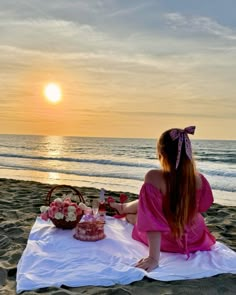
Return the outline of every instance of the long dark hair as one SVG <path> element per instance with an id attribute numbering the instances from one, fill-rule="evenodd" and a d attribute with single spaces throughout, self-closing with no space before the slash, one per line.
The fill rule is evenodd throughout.
<path id="1" fill-rule="evenodd" d="M 172 233 L 176 238 L 181 237 L 184 231 L 185 225 L 189 224 L 193 219 L 196 213 L 196 173 L 194 161 L 188 158 L 185 152 L 185 144 L 183 141 L 178 168 L 176 170 L 176 161 L 178 149 L 178 139 L 173 141 L 169 134 L 172 129 L 170 129 L 162 134 L 159 140 L 157 149 L 162 167 L 167 188 L 166 194 L 163 200 L 163 211 L 171 229 Z"/>

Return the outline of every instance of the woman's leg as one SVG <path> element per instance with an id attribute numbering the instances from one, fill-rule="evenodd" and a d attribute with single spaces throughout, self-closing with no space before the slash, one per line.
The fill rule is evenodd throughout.
<path id="1" fill-rule="evenodd" d="M 109 203 L 112 208 L 116 209 L 119 213 L 120 214 L 137 214 L 138 204 L 138 200 L 136 200 L 126 203 L 121 203 L 111 202 Z"/>
<path id="2" fill-rule="evenodd" d="M 137 213 L 135 214 L 127 214 L 126 216 L 126 220 L 130 223 L 134 225 L 135 224 L 136 224 L 137 217 Z"/>

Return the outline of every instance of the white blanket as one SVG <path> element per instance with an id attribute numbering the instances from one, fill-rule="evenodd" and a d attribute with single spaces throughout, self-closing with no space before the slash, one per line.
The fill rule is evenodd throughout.
<path id="1" fill-rule="evenodd" d="M 105 226 L 105 230 L 106 238 L 100 241 L 94 242 L 85 242 L 79 241 L 73 238 L 74 230 L 64 230 L 58 229 L 52 225 L 50 221 L 46 222 L 38 218 L 33 226 L 29 236 L 26 248 L 23 253 L 17 268 L 17 293 L 26 290 L 31 290 L 44 287 L 65 285 L 71 287 L 75 287 L 91 285 L 96 286 L 109 286 L 117 284 L 128 284 L 140 280 L 145 276 L 153 279 L 165 281 L 193 279 L 213 276 L 218 274 L 227 273 L 231 273 L 236 274 L 236 253 L 223 244 L 218 242 L 213 246 L 211 251 L 199 251 L 190 255 L 190 259 L 186 260 L 186 255 L 161 252 L 160 267 L 149 273 L 134 266 L 137 261 L 148 254 L 148 248 L 143 244 L 132 239 L 131 234 L 133 226 L 125 221 L 107 217 L 107 222 Z"/>

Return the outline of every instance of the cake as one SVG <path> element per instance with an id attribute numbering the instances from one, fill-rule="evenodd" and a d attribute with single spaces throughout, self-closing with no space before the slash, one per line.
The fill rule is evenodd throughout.
<path id="1" fill-rule="evenodd" d="M 93 221 L 87 221 L 79 222 L 76 226 L 74 236 L 74 238 L 83 241 L 97 241 L 102 239 L 105 238 L 104 227 L 104 222 L 97 220 Z"/>

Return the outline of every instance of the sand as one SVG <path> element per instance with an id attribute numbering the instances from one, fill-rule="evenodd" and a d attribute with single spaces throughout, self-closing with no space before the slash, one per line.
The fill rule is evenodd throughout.
<path id="1" fill-rule="evenodd" d="M 16 294 L 16 278 L 17 264 L 26 245 L 29 233 L 37 215 L 39 214 L 39 207 L 44 204 L 45 198 L 52 185 L 35 182 L 4 179 L 0 179 L 0 295 L 8 295 Z M 126 286 L 118 285 L 110 287 L 90 287 L 69 288 L 65 287 L 61 288 L 47 288 L 31 291 L 27 291 L 23 292 L 24 295 L 41 294 L 59 295 L 74 294 L 121 294 L 133 294 L 137 295 L 142 294 L 176 294 L 174 295 L 183 294 L 210 294 L 214 295 L 229 294 L 236 294 L 236 275 L 230 274 L 224 274 L 205 279 L 165 282 L 156 281 L 148 279 L 144 279 Z M 218 204 L 214 204 L 205 215 L 206 221 L 209 228 L 219 241 L 223 242 L 236 252 L 236 206 L 227 207 Z M 99 196 L 98 189 L 80 187 L 79 191 L 90 200 Z M 129 200 L 137 198 L 135 194 L 127 193 Z M 114 198 L 118 198 L 120 192 L 110 193 Z"/>

